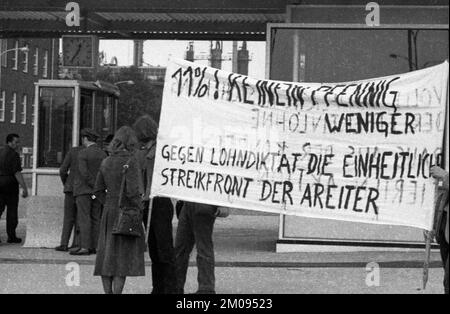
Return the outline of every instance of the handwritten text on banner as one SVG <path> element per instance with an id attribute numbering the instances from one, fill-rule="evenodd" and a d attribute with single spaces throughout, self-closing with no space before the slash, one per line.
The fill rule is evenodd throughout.
<path id="1" fill-rule="evenodd" d="M 152 190 L 152 196 L 166 196 L 200 203 L 299 216 L 381 224 L 405 225 L 430 230 L 432 222 L 435 187 L 430 175 L 430 167 L 441 162 L 447 98 L 448 63 L 410 73 L 363 81 L 340 83 L 299 83 L 259 80 L 179 60 L 172 60 L 168 66 L 164 90 Z"/>

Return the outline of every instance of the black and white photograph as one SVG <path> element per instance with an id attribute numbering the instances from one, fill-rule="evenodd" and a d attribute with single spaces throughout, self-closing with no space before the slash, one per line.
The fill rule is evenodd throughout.
<path id="1" fill-rule="evenodd" d="M 92 295 L 111 294 L 146 295 L 169 312 L 281 311 L 282 305 L 299 303 L 296 295 L 370 294 L 443 295 L 449 294 L 449 1 L 443 0 L 61 0 L 0 0 L 0 294 Z"/>

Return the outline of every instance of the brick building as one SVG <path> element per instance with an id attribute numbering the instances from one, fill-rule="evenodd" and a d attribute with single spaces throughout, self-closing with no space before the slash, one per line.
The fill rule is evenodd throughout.
<path id="1" fill-rule="evenodd" d="M 4 145 L 5 138 L 8 133 L 16 133 L 21 136 L 22 156 L 23 166 L 30 169 L 32 165 L 32 158 L 34 115 L 34 83 L 41 79 L 58 79 L 59 39 L 4 38 L 0 40 L 1 65 L 0 68 L 0 146 Z M 28 47 L 28 52 L 24 52 L 17 49 L 24 47 Z"/>

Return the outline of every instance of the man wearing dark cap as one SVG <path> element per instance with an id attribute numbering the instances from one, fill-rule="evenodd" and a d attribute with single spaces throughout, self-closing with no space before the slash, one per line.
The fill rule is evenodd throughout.
<path id="1" fill-rule="evenodd" d="M 105 152 L 98 146 L 96 142 L 99 136 L 94 130 L 86 128 L 81 131 L 81 138 L 84 148 L 78 153 L 78 165 L 79 175 L 74 180 L 74 186 L 73 190 L 77 208 L 77 219 L 80 231 L 80 250 L 71 252 L 70 255 L 88 255 L 96 252 L 101 214 L 101 204 L 94 196 L 94 188 L 95 182 L 101 163 L 106 157 Z"/>

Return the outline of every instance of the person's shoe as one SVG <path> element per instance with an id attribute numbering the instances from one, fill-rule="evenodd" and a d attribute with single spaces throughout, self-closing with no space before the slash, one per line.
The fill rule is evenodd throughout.
<path id="1" fill-rule="evenodd" d="M 69 253 L 76 252 L 77 252 L 82 248 L 78 247 L 73 247 L 68 249 Z"/>
<path id="2" fill-rule="evenodd" d="M 74 252 L 70 252 L 70 255 L 80 256 L 83 255 L 90 255 L 90 251 L 87 249 L 83 249 L 83 248 L 79 250 Z"/>
<path id="3" fill-rule="evenodd" d="M 198 294 L 202 295 L 209 294 L 216 294 L 216 292 L 215 291 L 203 290 L 199 290 L 196 292 L 192 294 Z"/>
<path id="4" fill-rule="evenodd" d="M 62 245 L 55 247 L 55 251 L 63 252 L 67 252 L 68 250 L 68 249 L 67 245 Z"/>
<path id="5" fill-rule="evenodd" d="M 22 239 L 18 238 L 19 237 L 15 237 L 13 238 L 9 238 L 7 241 L 7 243 L 16 244 L 18 244 L 22 242 Z"/>
<path id="6" fill-rule="evenodd" d="M 89 249 L 89 253 L 91 254 L 95 254 L 94 255 L 97 253 L 96 249 Z"/>

